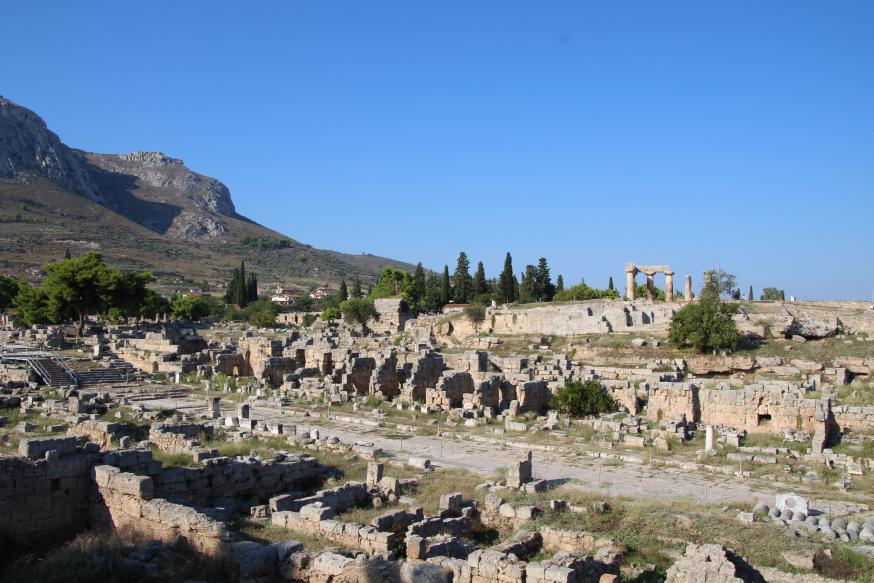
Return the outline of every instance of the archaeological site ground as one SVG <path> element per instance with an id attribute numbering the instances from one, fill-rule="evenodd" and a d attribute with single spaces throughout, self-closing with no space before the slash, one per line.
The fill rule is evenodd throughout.
<path id="1" fill-rule="evenodd" d="M 83 580 L 82 570 L 119 580 L 361 581 L 524 582 L 869 580 L 874 566 L 874 387 L 874 309 L 862 303 L 739 301 L 733 318 L 745 341 L 734 353 L 699 353 L 666 342 L 672 316 L 691 301 L 627 299 L 487 307 L 480 322 L 461 311 L 413 316 L 402 299 L 380 299 L 366 331 L 353 322 L 280 314 L 271 329 L 224 321 L 147 321 L 93 326 L 79 339 L 58 326 L 8 327 L 3 333 L 0 517 L 5 580 Z M 572 416 L 552 409 L 553 395 L 569 382 L 592 380 L 609 396 L 613 408 L 598 415 Z"/>

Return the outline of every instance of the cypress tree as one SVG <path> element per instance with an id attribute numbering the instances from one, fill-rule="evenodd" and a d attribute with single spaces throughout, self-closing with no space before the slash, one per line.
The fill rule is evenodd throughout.
<path id="1" fill-rule="evenodd" d="M 71 259 L 71 256 L 69 248 L 66 248 L 65 252 L 64 259 Z"/>
<path id="2" fill-rule="evenodd" d="M 255 273 L 251 273 L 248 278 L 246 285 L 246 302 L 250 303 L 258 300 L 258 287 L 257 276 Z"/>
<path id="3" fill-rule="evenodd" d="M 339 298 L 341 302 L 347 300 L 349 296 L 347 286 L 344 278 L 340 283 L 339 292 Z"/>
<path id="4" fill-rule="evenodd" d="M 244 261 L 241 261 L 241 265 L 239 269 L 239 275 L 237 279 L 234 294 L 234 303 L 241 307 L 245 307 L 247 304 L 247 290 L 246 286 L 247 282 Z"/>
<path id="5" fill-rule="evenodd" d="M 478 263 L 473 282 L 473 289 L 474 295 L 479 295 L 488 293 L 488 284 L 486 278 L 483 261 L 478 262 Z"/>
<path id="6" fill-rule="evenodd" d="M 608 287 L 607 289 L 611 291 L 615 290 L 614 289 L 613 279 L 611 275 L 609 278 Z"/>
<path id="7" fill-rule="evenodd" d="M 351 298 L 361 298 L 362 294 L 361 284 L 360 280 L 357 276 L 353 282 L 352 289 L 350 295 Z"/>
<path id="8" fill-rule="evenodd" d="M 748 298 L 747 296 L 748 301 L 753 301 L 754 297 L 753 290 L 753 288 L 751 284 L 748 291 Z"/>
<path id="9" fill-rule="evenodd" d="M 448 304 L 451 296 L 451 287 L 448 268 L 448 265 L 445 265 L 444 268 L 441 285 L 441 305 L 445 305 Z"/>
<path id="10" fill-rule="evenodd" d="M 499 298 L 502 302 L 509 303 L 514 302 L 517 296 L 516 291 L 517 285 L 514 280 L 511 254 L 508 251 L 505 258 L 504 268 L 500 275 L 498 285 L 498 294 Z"/>
<path id="11" fill-rule="evenodd" d="M 563 275 L 559 274 L 556 281 L 556 291 L 563 291 L 564 289 L 564 284 Z"/>
<path id="12" fill-rule="evenodd" d="M 457 265 L 453 277 L 453 298 L 456 303 L 466 303 L 470 300 L 472 284 L 469 269 L 470 264 L 466 253 L 462 251 L 459 255 L 457 261 Z"/>

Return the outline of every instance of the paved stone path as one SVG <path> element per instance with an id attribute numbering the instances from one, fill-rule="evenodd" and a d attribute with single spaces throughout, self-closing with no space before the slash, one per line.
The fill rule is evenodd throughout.
<path id="1" fill-rule="evenodd" d="M 655 500 L 689 499 L 716 504 L 753 504 L 759 500 L 773 504 L 775 493 L 792 491 L 791 485 L 774 482 L 773 489 L 763 490 L 748 480 L 722 475 L 685 471 L 677 468 L 631 463 L 618 464 L 614 461 L 550 452 L 533 451 L 534 475 L 537 479 L 572 480 L 583 489 L 600 492 L 610 496 L 623 496 Z M 431 436 L 411 435 L 402 439 L 385 437 L 383 428 L 284 414 L 272 407 L 254 406 L 251 410 L 251 417 L 297 426 L 299 432 L 317 429 L 323 437 L 335 436 L 345 443 L 368 442 L 402 460 L 407 456 L 428 457 L 435 466 L 465 469 L 489 477 L 499 469 L 524 456 L 524 450 L 492 444 Z M 193 415 L 206 412 L 202 402 L 189 399 L 147 401 L 152 408 L 176 408 Z M 844 503 L 832 500 L 830 507 L 832 514 L 840 514 Z M 825 508 L 825 501 L 812 501 L 815 506 Z"/>

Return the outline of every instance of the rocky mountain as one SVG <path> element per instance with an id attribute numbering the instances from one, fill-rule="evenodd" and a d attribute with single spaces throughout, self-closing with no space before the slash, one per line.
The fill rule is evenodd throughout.
<path id="1" fill-rule="evenodd" d="M 315 249 L 262 226 L 238 214 L 228 188 L 218 180 L 187 169 L 182 160 L 157 152 L 102 154 L 72 149 L 63 143 L 37 114 L 0 96 L 0 269 L 20 273 L 36 273 L 39 265 L 63 255 L 65 249 L 100 249 L 109 259 L 132 268 L 153 270 L 165 284 L 187 281 L 222 282 L 232 268 L 244 259 L 260 273 L 262 281 L 319 285 L 356 277 L 372 282 L 384 266 L 411 269 L 409 264 L 369 255 L 354 255 Z"/>

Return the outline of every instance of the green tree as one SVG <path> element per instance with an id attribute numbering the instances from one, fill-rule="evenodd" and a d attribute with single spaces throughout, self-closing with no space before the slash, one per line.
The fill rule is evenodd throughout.
<path id="1" fill-rule="evenodd" d="M 784 294 L 783 290 L 777 288 L 771 287 L 767 287 L 762 290 L 762 293 L 760 299 L 764 301 L 780 301 L 784 298 Z"/>
<path id="2" fill-rule="evenodd" d="M 445 265 L 442 277 L 441 286 L 441 306 L 449 303 L 451 296 L 451 287 L 449 273 L 448 269 L 448 265 Z"/>
<path id="3" fill-rule="evenodd" d="M 715 295 L 720 297 L 724 295 L 730 296 L 736 288 L 736 276 L 720 269 L 715 270 L 709 270 L 704 272 L 704 284 L 702 287 L 701 295 Z"/>
<path id="4" fill-rule="evenodd" d="M 385 267 L 381 273 L 376 285 L 367 296 L 374 299 L 393 297 L 405 297 L 412 286 L 412 279 L 409 273 L 389 267 Z"/>
<path id="5" fill-rule="evenodd" d="M 210 304 L 204 297 L 179 295 L 173 298 L 171 305 L 171 312 L 175 318 L 180 319 L 196 321 L 206 317 L 210 314 Z"/>
<path id="6" fill-rule="evenodd" d="M 377 313 L 372 299 L 362 299 L 350 299 L 340 304 L 339 308 L 344 317 L 347 321 L 355 323 L 361 326 L 367 332 L 367 322 L 377 317 Z"/>
<path id="7" fill-rule="evenodd" d="M 607 413 L 615 410 L 616 406 L 614 401 L 598 380 L 591 379 L 586 381 L 568 380 L 554 395 L 551 404 L 552 408 L 572 417 L 580 417 Z"/>
<path id="8" fill-rule="evenodd" d="M 347 286 L 344 278 L 340 283 L 339 292 L 339 301 L 346 301 L 349 297 Z"/>
<path id="9" fill-rule="evenodd" d="M 615 290 L 614 289 L 614 285 L 612 276 L 609 277 L 608 285 L 607 289 L 611 291 Z"/>
<path id="10" fill-rule="evenodd" d="M 466 318 L 477 327 L 484 321 L 486 314 L 486 307 L 479 303 L 472 303 L 464 307 L 463 313 Z"/>
<path id="11" fill-rule="evenodd" d="M 473 280 L 473 295 L 476 296 L 489 293 L 483 261 L 478 261 L 477 268 Z"/>
<path id="12" fill-rule="evenodd" d="M 423 300 L 423 307 L 426 311 L 433 312 L 439 311 L 442 306 L 442 296 L 441 285 L 437 275 L 432 272 L 427 277 L 425 288 L 425 294 Z"/>
<path id="13" fill-rule="evenodd" d="M 156 315 L 165 314 L 170 311 L 170 302 L 153 290 L 147 289 L 139 308 L 137 315 L 149 319 L 156 317 Z"/>
<path id="14" fill-rule="evenodd" d="M 243 312 L 243 316 L 250 325 L 263 328 L 272 328 L 275 324 L 276 317 L 278 313 L 278 309 L 270 300 L 266 299 L 258 299 L 246 306 Z"/>
<path id="15" fill-rule="evenodd" d="M 518 300 L 522 303 L 530 303 L 538 301 L 538 297 L 537 280 L 538 276 L 537 269 L 535 266 L 528 264 L 523 274 L 519 286 Z"/>
<path id="16" fill-rule="evenodd" d="M 341 317 L 341 313 L 338 307 L 329 306 L 321 313 L 320 318 L 325 321 L 333 321 L 338 319 Z"/>
<path id="17" fill-rule="evenodd" d="M 737 310 L 737 306 L 733 304 L 726 304 L 712 294 L 702 295 L 698 302 L 689 304 L 678 310 L 671 321 L 668 338 L 670 342 L 679 347 L 691 347 L 702 353 L 714 350 L 729 349 L 735 349 L 739 340 L 739 334 L 732 316 Z"/>
<path id="18" fill-rule="evenodd" d="M 556 281 L 555 292 L 559 292 L 564 290 L 564 284 L 563 275 L 559 274 Z"/>
<path id="19" fill-rule="evenodd" d="M 78 258 L 64 260 L 46 265 L 47 275 L 41 288 L 45 294 L 45 314 L 50 321 L 57 323 L 73 317 L 77 320 L 77 334 L 81 334 L 85 320 L 89 315 L 106 313 L 110 308 L 116 308 L 126 313 L 138 312 L 140 303 L 146 295 L 145 286 L 154 278 L 148 273 L 123 273 L 106 265 L 100 253 L 90 252 Z"/>
<path id="20" fill-rule="evenodd" d="M 636 288 L 636 298 L 648 298 L 648 293 L 647 286 L 644 282 L 643 284 L 638 284 Z M 656 286 L 653 286 L 653 293 L 654 301 L 664 301 L 666 297 L 664 290 Z"/>
<path id="21" fill-rule="evenodd" d="M 35 287 L 23 283 L 14 301 L 18 315 L 26 325 L 30 326 L 36 324 L 46 324 L 52 321 L 49 314 L 47 293 L 41 288 Z"/>
<path id="22" fill-rule="evenodd" d="M 571 286 L 561 291 L 557 291 L 554 297 L 554 301 L 582 301 L 596 299 L 614 299 L 618 297 L 618 293 L 614 290 L 607 289 L 603 290 L 591 288 L 584 282 Z"/>
<path id="23" fill-rule="evenodd" d="M 457 303 L 467 303 L 470 299 L 472 295 L 472 280 L 469 272 L 470 268 L 470 263 L 466 253 L 462 251 L 458 254 L 457 265 L 454 273 L 452 282 L 453 288 L 452 292 L 453 300 Z"/>
<path id="24" fill-rule="evenodd" d="M 358 299 L 362 297 L 362 291 L 360 279 L 356 276 L 353 282 L 352 289 L 350 293 L 350 299 Z"/>
<path id="25" fill-rule="evenodd" d="M 513 272 L 512 259 L 511 255 L 508 251 L 505 258 L 504 268 L 499 277 L 498 286 L 498 300 L 504 303 L 513 303 L 516 299 L 516 286 L 515 277 Z"/>
<path id="26" fill-rule="evenodd" d="M 66 248 L 65 250 L 64 259 L 70 259 L 72 258 L 71 255 L 69 248 Z"/>
<path id="27" fill-rule="evenodd" d="M 541 257 L 538 262 L 534 276 L 534 293 L 537 301 L 551 301 L 555 293 L 555 287 L 551 281 L 550 270 L 545 257 Z"/>
<path id="28" fill-rule="evenodd" d="M 2 275 L 0 275 L 0 313 L 4 313 L 13 303 L 21 288 L 21 282 L 14 278 Z"/>
<path id="29" fill-rule="evenodd" d="M 412 284 L 409 291 L 409 300 L 414 310 L 417 311 L 422 310 L 425 299 L 427 288 L 427 282 L 425 272 L 421 262 L 416 265 L 412 279 Z"/>
<path id="30" fill-rule="evenodd" d="M 753 288 L 751 284 L 749 287 L 747 298 L 748 301 L 753 301 L 754 299 L 754 297 Z"/>
<path id="31" fill-rule="evenodd" d="M 247 280 L 246 285 L 246 303 L 255 302 L 258 298 L 258 286 L 257 275 L 254 273 L 250 273 Z"/>

